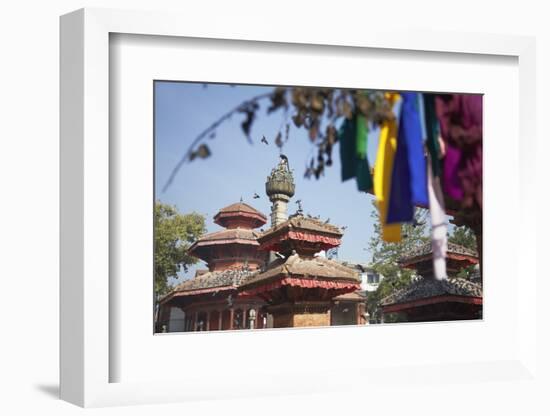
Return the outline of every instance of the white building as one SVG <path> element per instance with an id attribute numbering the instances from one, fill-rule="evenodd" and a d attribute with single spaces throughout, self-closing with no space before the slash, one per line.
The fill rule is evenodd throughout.
<path id="1" fill-rule="evenodd" d="M 380 274 L 373 271 L 371 267 L 367 264 L 363 263 L 359 263 L 345 262 L 345 261 L 341 263 L 348 267 L 354 268 L 360 273 L 361 277 L 361 290 L 367 292 L 371 292 L 375 291 L 378 287 L 384 276 Z"/>

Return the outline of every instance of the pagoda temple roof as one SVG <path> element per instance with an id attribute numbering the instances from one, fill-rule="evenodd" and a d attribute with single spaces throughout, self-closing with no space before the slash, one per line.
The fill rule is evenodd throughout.
<path id="1" fill-rule="evenodd" d="M 316 247 L 317 251 L 328 249 L 340 245 L 340 240 L 343 234 L 338 227 L 311 217 L 305 217 L 301 215 L 294 215 L 282 223 L 269 229 L 260 235 L 258 239 L 262 250 L 266 250 L 279 251 L 279 245 L 285 242 L 297 241 L 306 243 Z"/>
<path id="2" fill-rule="evenodd" d="M 251 206 L 243 202 L 237 202 L 220 209 L 214 217 L 214 222 L 225 227 L 227 222 L 239 218 L 244 219 L 250 222 L 251 228 L 256 228 L 266 223 L 268 218 L 262 213 Z"/>
<path id="3" fill-rule="evenodd" d="M 331 300 L 336 301 L 346 301 L 365 302 L 366 300 L 366 295 L 360 291 L 356 291 L 354 292 L 346 293 L 335 297 Z"/>
<path id="4" fill-rule="evenodd" d="M 257 214 L 265 218 L 266 218 L 266 216 L 251 206 L 243 202 L 237 202 L 220 209 L 219 212 L 227 213 L 228 212 L 245 212 Z"/>
<path id="5" fill-rule="evenodd" d="M 432 258 L 432 246 L 431 242 L 427 242 L 413 249 L 407 253 L 400 259 L 400 263 L 405 265 L 408 264 L 413 264 L 423 260 Z M 475 251 L 454 243 L 448 242 L 447 247 L 447 258 L 451 258 L 468 261 L 473 264 L 478 263 L 478 255 Z"/>
<path id="6" fill-rule="evenodd" d="M 336 226 L 312 217 L 300 215 L 294 215 L 282 223 L 265 231 L 262 236 L 269 234 L 273 234 L 283 230 L 293 229 L 297 229 L 323 233 L 336 235 L 340 237 L 343 235 L 342 229 Z"/>
<path id="7" fill-rule="evenodd" d="M 264 272 L 248 276 L 242 285 L 247 287 L 253 286 L 274 280 L 278 277 L 300 277 L 308 279 L 315 279 L 329 281 L 346 281 L 355 284 L 359 284 L 361 280 L 359 274 L 352 269 L 342 265 L 335 261 L 319 256 L 311 258 L 302 258 L 298 254 L 294 254 L 285 259 L 278 259 L 272 262 Z"/>
<path id="8" fill-rule="evenodd" d="M 196 276 L 179 284 L 167 295 L 160 302 L 164 302 L 174 297 L 216 292 L 227 290 L 234 290 L 246 279 L 259 272 L 246 269 L 227 269 L 229 270 L 207 272 Z"/>
<path id="9" fill-rule="evenodd" d="M 443 297 L 447 296 L 467 298 L 476 298 L 480 300 L 483 295 L 481 285 L 462 278 L 455 278 L 443 280 L 419 278 L 408 286 L 393 293 L 381 300 L 381 306 L 386 307 L 398 304 L 404 304 L 416 301 Z"/>
<path id="10" fill-rule="evenodd" d="M 260 235 L 261 232 L 250 229 L 237 228 L 233 229 L 227 229 L 203 235 L 190 248 L 190 252 L 194 250 L 195 247 L 199 247 L 220 244 L 229 244 L 233 243 L 258 245 L 257 239 Z"/>

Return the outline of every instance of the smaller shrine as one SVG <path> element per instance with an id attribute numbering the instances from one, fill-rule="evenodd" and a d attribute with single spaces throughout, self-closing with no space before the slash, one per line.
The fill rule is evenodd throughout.
<path id="1" fill-rule="evenodd" d="M 403 267 L 415 270 L 420 277 L 416 279 L 408 286 L 391 294 L 381 301 L 383 315 L 394 313 L 400 314 L 406 322 L 416 322 L 482 319 L 483 292 L 481 284 L 474 281 L 456 277 L 459 271 L 465 267 L 478 264 L 477 253 L 459 245 L 448 243 L 447 258 L 447 272 L 450 278 L 442 280 L 435 279 L 433 275 L 432 243 L 427 243 L 411 251 L 406 257 L 400 260 Z"/>
<path id="2" fill-rule="evenodd" d="M 226 229 L 204 235 L 190 247 L 189 253 L 207 263 L 209 270 L 198 270 L 195 277 L 182 283 L 161 300 L 161 322 L 169 322 L 172 309 L 179 309 L 182 313 L 184 323 L 178 330 L 185 331 L 259 328 L 267 326 L 267 316 L 259 311 L 263 305 L 262 299 L 239 292 L 239 285 L 249 276 L 255 273 L 267 261 L 267 253 L 258 250 L 259 246 L 257 239 L 260 234 L 256 229 L 266 223 L 266 216 L 249 205 L 242 202 L 238 202 L 221 209 L 214 217 L 214 222 Z"/>
<path id="3" fill-rule="evenodd" d="M 266 254 L 258 251 L 259 245 L 257 241 L 260 232 L 255 230 L 266 223 L 266 216 L 244 202 L 237 202 L 221 209 L 213 218 L 215 223 L 226 229 L 205 235 L 190 247 L 189 254 L 199 258 L 206 262 L 210 271 L 216 271 L 246 267 L 251 270 L 256 270 L 264 264 L 267 258 Z"/>

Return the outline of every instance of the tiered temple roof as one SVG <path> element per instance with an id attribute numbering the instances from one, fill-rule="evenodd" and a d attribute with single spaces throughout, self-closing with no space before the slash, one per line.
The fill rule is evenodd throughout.
<path id="1" fill-rule="evenodd" d="M 271 263 L 269 267 L 266 271 L 248 276 L 243 283 L 243 289 L 248 293 L 255 293 L 272 290 L 285 286 L 298 286 L 306 288 L 317 288 L 348 292 L 359 288 L 360 280 L 360 276 L 355 271 L 336 262 L 320 256 L 312 258 L 305 258 L 301 257 L 297 254 L 293 254 L 286 259 L 278 259 Z"/>
<path id="2" fill-rule="evenodd" d="M 433 255 L 431 242 L 428 242 L 413 249 L 402 258 L 400 259 L 400 263 L 403 267 L 417 270 L 420 275 L 424 275 L 430 272 L 432 265 L 432 257 Z M 463 246 L 449 242 L 447 245 L 447 251 L 446 255 L 447 261 L 447 269 L 452 273 L 468 266 L 478 264 L 478 256 L 476 252 Z"/>
<path id="3" fill-rule="evenodd" d="M 339 246 L 341 238 L 343 234 L 340 228 L 317 219 L 300 215 L 296 215 L 276 226 L 271 228 L 262 234 L 258 239 L 262 250 L 268 250 L 280 252 L 288 255 L 294 250 L 303 255 L 312 256 L 318 252 Z"/>
<path id="4" fill-rule="evenodd" d="M 293 216 L 262 234 L 258 240 L 261 250 L 276 252 L 278 258 L 273 261 L 261 272 L 251 276 L 244 281 L 241 287 L 245 293 L 260 296 L 273 304 L 286 304 L 294 302 L 317 301 L 327 301 L 339 295 L 360 289 L 360 275 L 355 270 L 345 266 L 340 263 L 315 254 L 323 250 L 339 246 L 343 232 L 337 227 L 326 222 L 299 214 Z"/>
<path id="5" fill-rule="evenodd" d="M 247 229 L 236 228 L 234 229 L 228 229 L 203 235 L 202 237 L 191 246 L 189 252 L 196 257 L 202 258 L 201 251 L 201 247 L 209 247 L 217 244 L 222 245 L 234 243 L 241 244 L 248 244 L 256 246 L 259 246 L 257 239 L 262 234 L 258 231 Z"/>
<path id="6" fill-rule="evenodd" d="M 246 203 L 238 202 L 223 208 L 214 216 L 214 222 L 226 228 L 226 229 L 204 235 L 190 247 L 189 254 L 199 258 L 208 263 L 211 272 L 231 268 L 238 269 L 244 266 L 258 269 L 264 262 L 266 257 L 265 253 L 258 252 L 259 245 L 257 240 L 261 233 L 253 229 L 266 223 L 266 216 Z"/>
<path id="7" fill-rule="evenodd" d="M 214 216 L 214 222 L 225 228 L 233 228 L 240 227 L 254 229 L 252 228 L 257 228 L 265 224 L 267 220 L 266 216 L 262 213 L 244 202 L 238 202 L 223 208 Z"/>
<path id="8" fill-rule="evenodd" d="M 419 278 L 406 287 L 393 293 L 382 300 L 381 305 L 385 307 L 385 312 L 392 312 L 401 310 L 407 307 L 411 307 L 437 303 L 450 300 L 457 302 L 473 303 L 481 305 L 483 296 L 481 286 L 468 280 L 460 278 L 453 278 L 446 280 L 442 280 Z"/>
<path id="9" fill-rule="evenodd" d="M 172 292 L 162 301 L 166 301 L 175 297 L 184 296 L 197 295 L 207 293 L 216 293 L 229 290 L 236 290 L 240 284 L 251 276 L 258 273 L 257 271 L 252 271 L 248 269 L 228 269 L 228 270 L 209 272 L 197 274 L 194 278 L 187 280 L 176 286 Z"/>
<path id="10" fill-rule="evenodd" d="M 433 277 L 432 252 L 432 243 L 427 243 L 412 250 L 399 261 L 403 267 L 415 269 L 420 276 L 403 289 L 397 291 L 382 299 L 381 303 L 384 313 L 390 313 L 397 312 L 406 313 L 410 321 L 419 321 L 457 319 L 474 319 L 480 317 L 483 297 L 482 286 L 478 283 L 466 279 L 451 277 L 467 266 L 478 264 L 477 254 L 473 250 L 449 242 L 446 256 L 447 266 L 447 271 L 451 278 L 443 280 L 438 280 Z"/>

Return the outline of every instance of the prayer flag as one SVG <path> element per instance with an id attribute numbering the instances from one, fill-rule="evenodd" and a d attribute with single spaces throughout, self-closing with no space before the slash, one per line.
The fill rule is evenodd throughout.
<path id="1" fill-rule="evenodd" d="M 423 99 L 424 115 L 426 130 L 426 143 L 431 159 L 431 167 L 434 177 L 439 177 L 441 174 L 440 149 L 439 140 L 439 124 L 436 113 L 435 104 L 435 98 L 434 94 L 423 94 Z"/>
<path id="2" fill-rule="evenodd" d="M 409 222 L 414 221 L 414 207 L 418 205 L 426 207 L 429 205 L 427 192 L 426 163 L 423 146 L 421 127 L 418 109 L 417 93 L 402 93 L 403 101 L 401 109 L 397 139 L 397 146 L 393 166 L 390 195 L 388 203 L 387 224 Z"/>
<path id="3" fill-rule="evenodd" d="M 342 174 L 342 182 L 355 177 L 357 182 L 357 186 L 360 191 L 366 192 L 372 189 L 373 185 L 370 169 L 367 157 L 367 149 L 368 129 L 365 117 L 359 114 L 355 114 L 351 120 L 345 120 L 339 133 L 340 151 Z"/>
<path id="4" fill-rule="evenodd" d="M 387 242 L 401 242 L 401 224 L 396 224 L 388 225 L 386 221 L 387 215 L 388 202 L 391 186 L 391 177 L 396 149 L 397 143 L 397 130 L 396 119 L 383 121 L 381 128 L 376 160 L 374 168 L 374 184 L 373 188 L 379 211 L 382 235 L 382 239 Z M 394 105 L 400 95 L 393 93 L 386 93 L 386 98 Z"/>
<path id="5" fill-rule="evenodd" d="M 444 200 L 440 182 L 441 178 L 434 175 L 430 159 L 428 159 L 427 176 L 428 174 L 428 188 L 430 216 L 432 226 L 431 233 L 432 252 L 434 276 L 437 280 L 442 280 L 447 278 L 446 265 L 447 241 L 447 222 L 445 213 Z"/>

